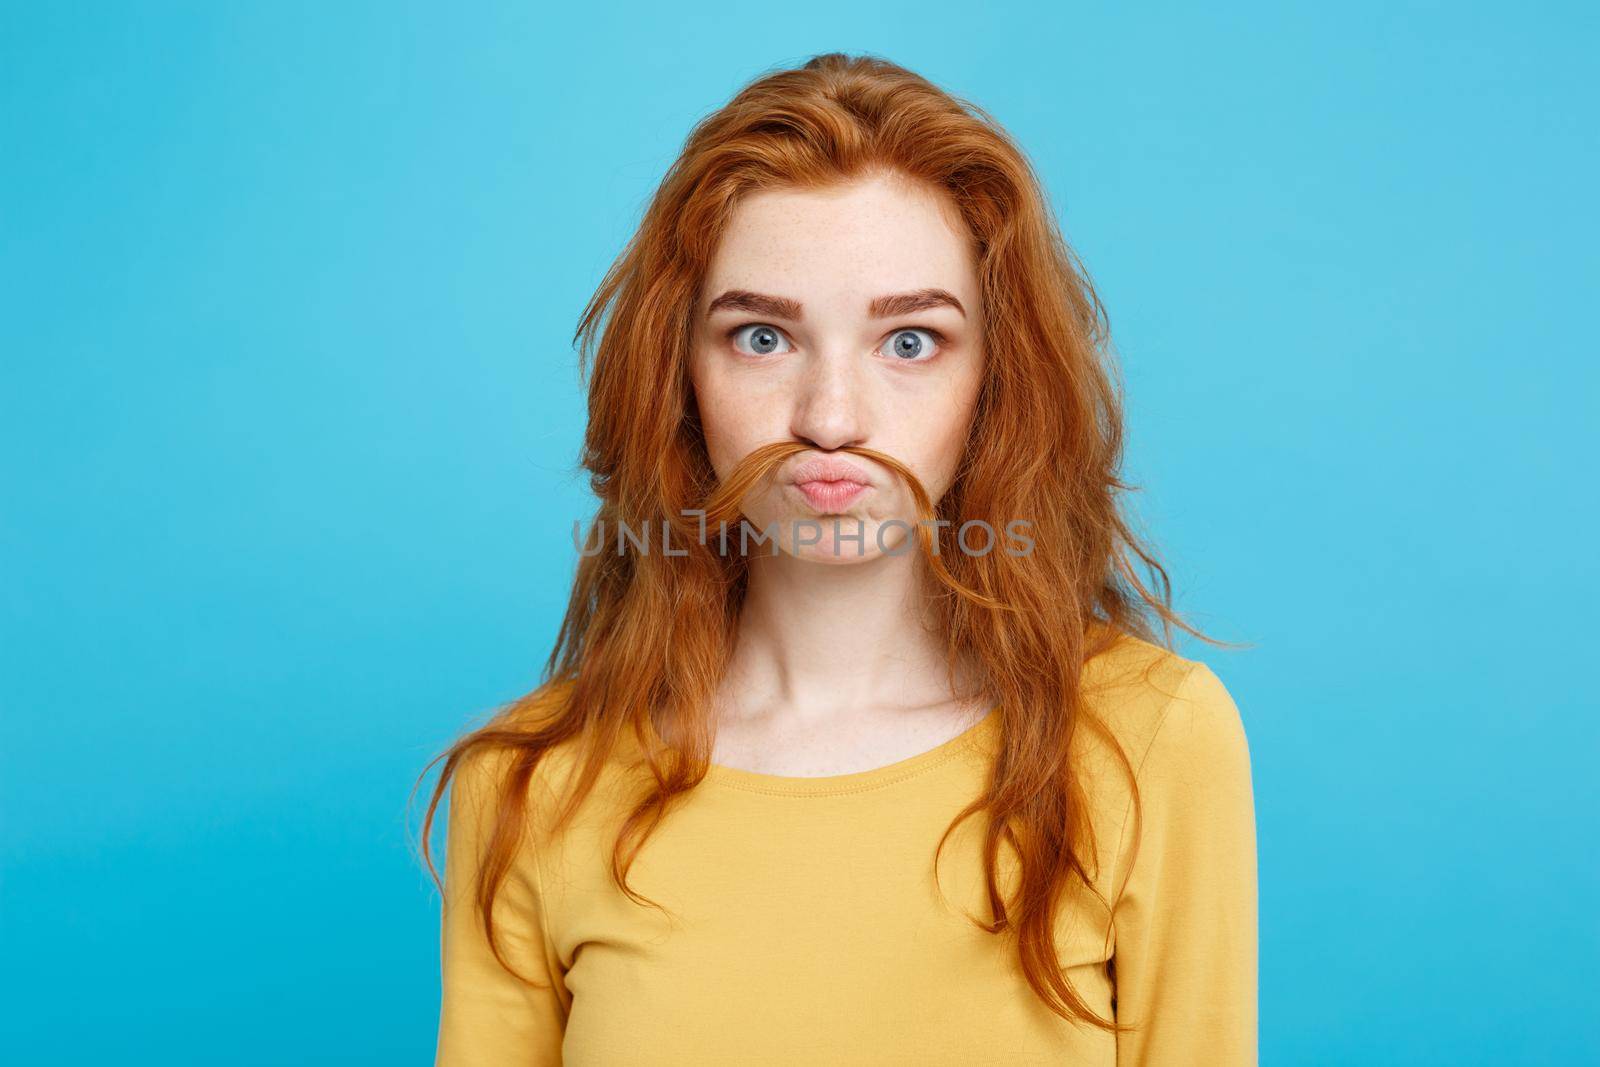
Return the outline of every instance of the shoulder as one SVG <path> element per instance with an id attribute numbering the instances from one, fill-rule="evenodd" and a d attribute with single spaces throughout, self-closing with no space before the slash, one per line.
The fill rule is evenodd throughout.
<path id="1" fill-rule="evenodd" d="M 1248 745 L 1241 713 L 1230 691 L 1209 664 L 1182 656 L 1140 638 L 1124 635 L 1111 648 L 1085 665 L 1083 688 L 1084 710 L 1101 726 L 1099 743 L 1114 739 L 1143 783 L 1148 779 L 1185 780 L 1201 777 L 1208 781 L 1248 786 L 1250 773 Z"/>
<path id="2" fill-rule="evenodd" d="M 481 740 L 465 750 L 454 772 L 451 787 L 451 805 L 472 806 L 482 818 L 485 808 L 503 801 L 509 779 L 525 769 L 527 747 L 522 739 L 559 724 L 566 707 L 571 684 L 548 683 L 499 708 L 478 730 L 521 735 L 517 740 Z M 547 808 L 553 780 L 561 779 L 571 772 L 578 753 L 577 739 L 568 737 L 542 748 L 533 770 L 527 772 L 523 799 L 532 813 Z"/>
<path id="3" fill-rule="evenodd" d="M 1250 754 L 1240 710 L 1218 674 L 1206 664 L 1136 638 L 1124 638 L 1114 649 L 1085 666 L 1084 710 L 1096 725 L 1077 733 L 1083 737 L 1076 766 L 1087 792 L 1094 821 L 1097 856 L 1114 875 L 1103 886 L 1108 891 L 1123 883 L 1135 837 L 1141 850 L 1206 852 L 1214 863 L 1250 850 L 1253 831 L 1253 793 Z"/>

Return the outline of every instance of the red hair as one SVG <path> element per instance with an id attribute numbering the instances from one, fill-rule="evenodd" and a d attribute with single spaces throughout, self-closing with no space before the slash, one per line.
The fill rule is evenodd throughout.
<path id="1" fill-rule="evenodd" d="M 1059 234 L 1031 164 L 991 116 L 905 69 L 878 57 L 832 53 L 758 79 L 694 128 L 629 241 L 586 308 L 577 333 L 589 386 L 589 419 L 581 458 L 600 502 L 599 529 L 674 529 L 675 553 L 606 550 L 580 560 L 564 622 L 539 686 L 451 745 L 423 821 L 423 854 L 437 884 L 428 831 L 447 782 L 466 756 L 478 749 L 509 755 L 475 896 L 496 957 L 492 903 L 526 830 L 526 793 L 537 764 L 554 747 L 571 741 L 581 767 L 554 826 L 563 826 L 591 791 L 610 753 L 629 734 L 646 756 L 652 785 L 623 821 L 611 857 L 613 878 L 634 902 L 658 907 L 626 885 L 633 859 L 678 797 L 703 778 L 711 755 L 710 699 L 729 655 L 744 593 L 747 561 L 698 538 L 697 508 L 714 524 L 763 473 L 804 445 L 778 443 L 756 452 L 721 486 L 710 468 L 689 378 L 691 317 L 708 264 L 735 204 L 752 189 L 825 187 L 876 172 L 896 173 L 939 191 L 964 221 L 973 242 L 982 297 L 986 369 L 957 476 L 937 507 L 893 457 L 857 449 L 906 477 L 924 513 L 951 521 L 934 535 L 919 527 L 928 581 L 955 594 L 932 598 L 950 656 L 978 664 L 984 693 L 999 709 L 1002 741 L 986 791 L 952 821 L 934 857 L 961 820 L 987 812 L 984 858 L 993 933 L 1012 935 L 1027 981 L 1053 1012 L 1112 1030 L 1073 990 L 1054 951 L 1054 912 L 1074 878 L 1093 888 L 1093 837 L 1084 789 L 1069 757 L 1076 729 L 1110 735 L 1079 693 L 1084 666 L 1126 633 L 1154 643 L 1157 619 L 1170 649 L 1172 625 L 1219 645 L 1174 615 L 1167 574 L 1119 513 L 1123 419 L 1105 312 L 1077 258 Z M 1018 517 L 1032 522 L 1030 554 L 960 552 L 950 541 L 962 523 L 981 519 L 996 531 Z M 995 869 L 1002 840 L 1016 850 L 1020 880 L 1010 900 L 1000 892 Z"/>

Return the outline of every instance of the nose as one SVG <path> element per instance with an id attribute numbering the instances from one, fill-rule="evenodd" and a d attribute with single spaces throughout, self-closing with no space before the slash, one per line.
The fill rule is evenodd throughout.
<path id="1" fill-rule="evenodd" d="M 798 439 L 808 442 L 819 450 L 830 451 L 849 445 L 864 445 L 868 435 L 868 401 L 860 357 L 851 352 L 838 351 L 821 354 L 811 359 L 800 377 L 789 431 Z"/>

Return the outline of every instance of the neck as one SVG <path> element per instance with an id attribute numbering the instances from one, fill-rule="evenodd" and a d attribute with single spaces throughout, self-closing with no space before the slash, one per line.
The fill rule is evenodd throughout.
<path id="1" fill-rule="evenodd" d="M 740 694 L 722 713 L 738 720 L 779 715 L 820 722 L 852 709 L 875 708 L 905 710 L 950 703 L 954 692 L 948 668 L 945 647 L 926 613 L 921 555 L 913 552 L 844 565 L 806 561 L 784 554 L 751 558 L 747 587 L 725 691 Z"/>

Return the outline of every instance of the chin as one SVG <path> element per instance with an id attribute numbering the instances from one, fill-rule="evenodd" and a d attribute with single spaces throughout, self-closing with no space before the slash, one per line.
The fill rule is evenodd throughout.
<path id="1" fill-rule="evenodd" d="M 850 566 L 870 562 L 883 554 L 870 542 L 858 553 L 858 546 L 853 542 L 847 542 L 839 546 L 836 553 L 830 534 L 818 543 L 801 547 L 789 553 L 796 558 L 830 566 Z"/>
<path id="2" fill-rule="evenodd" d="M 820 526 L 820 537 L 812 543 L 802 545 L 785 543 L 785 551 L 796 558 L 834 566 L 850 566 L 872 561 L 885 555 L 885 547 L 893 549 L 898 532 L 892 529 L 883 534 L 886 545 L 881 548 L 878 542 L 880 522 L 852 514 L 824 515 L 798 513 L 784 519 L 786 531 L 800 530 L 809 538 Z M 834 522 L 839 524 L 840 537 L 835 535 Z M 818 527 L 806 527 L 807 522 L 815 523 Z"/>

